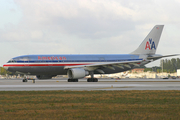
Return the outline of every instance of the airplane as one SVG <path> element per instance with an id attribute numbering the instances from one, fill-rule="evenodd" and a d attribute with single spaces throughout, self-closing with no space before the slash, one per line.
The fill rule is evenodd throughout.
<path id="1" fill-rule="evenodd" d="M 164 25 L 157 25 L 153 27 L 153 28 L 150 32 L 137 49 L 129 54 L 94 54 L 70 55 L 64 54 L 34 55 L 26 55 L 15 57 L 10 60 L 5 64 L 3 66 L 5 69 L 11 72 L 16 73 L 22 73 L 26 75 L 36 75 L 37 79 L 50 79 L 55 76 L 60 75 L 68 75 L 68 82 L 78 82 L 78 79 L 84 78 L 86 76 L 90 75 L 91 77 L 87 79 L 87 82 L 98 82 L 98 78 L 94 78 L 94 74 L 108 74 L 117 73 L 133 69 L 135 67 L 136 67 L 147 64 L 161 58 L 166 57 L 175 56 L 178 54 L 162 56 L 162 55 L 155 54 L 156 52 L 161 35 Z"/>

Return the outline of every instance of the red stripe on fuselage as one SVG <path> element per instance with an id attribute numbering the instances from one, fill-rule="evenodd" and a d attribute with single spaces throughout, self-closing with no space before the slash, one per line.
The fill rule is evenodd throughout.
<path id="1" fill-rule="evenodd" d="M 88 64 L 6 64 L 2 66 L 5 67 L 23 67 L 26 66 L 24 67 L 29 66 L 70 66 L 83 65 L 90 65 Z"/>

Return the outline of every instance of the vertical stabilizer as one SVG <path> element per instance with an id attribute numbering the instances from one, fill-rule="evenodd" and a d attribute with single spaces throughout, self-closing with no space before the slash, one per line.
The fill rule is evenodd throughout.
<path id="1" fill-rule="evenodd" d="M 157 49 L 160 38 L 164 25 L 158 25 L 154 26 L 154 27 L 147 36 L 137 49 L 133 52 L 130 54 L 139 54 L 137 55 L 142 54 L 151 55 L 155 54 L 155 53 Z"/>

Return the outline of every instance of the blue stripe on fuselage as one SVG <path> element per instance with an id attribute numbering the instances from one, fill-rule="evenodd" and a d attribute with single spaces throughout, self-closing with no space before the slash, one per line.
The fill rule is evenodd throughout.
<path id="1" fill-rule="evenodd" d="M 66 55 L 60 54 L 62 55 L 26 55 L 20 56 L 13 58 L 14 61 L 18 63 L 27 63 L 25 62 L 31 63 L 48 62 L 110 62 L 131 61 L 142 60 L 138 55 L 124 54 L 113 54 L 115 55 L 109 54 L 111 55 L 107 54 L 107 55 L 102 54 L 92 55 L 93 54 L 87 55 L 89 54 L 81 55 Z"/>

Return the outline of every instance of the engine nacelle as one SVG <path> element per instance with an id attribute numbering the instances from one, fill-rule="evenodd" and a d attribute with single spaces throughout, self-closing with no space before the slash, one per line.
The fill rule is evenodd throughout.
<path id="1" fill-rule="evenodd" d="M 53 76 L 51 75 L 37 75 L 35 76 L 39 79 L 52 79 Z"/>
<path id="2" fill-rule="evenodd" d="M 79 68 L 72 68 L 74 69 L 69 69 L 67 73 L 67 74 L 70 79 L 76 79 L 83 78 L 88 75 L 89 75 L 89 72 L 84 70 L 85 69 Z"/>

